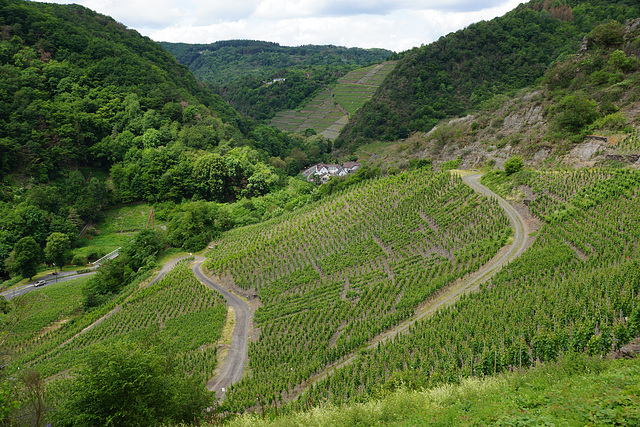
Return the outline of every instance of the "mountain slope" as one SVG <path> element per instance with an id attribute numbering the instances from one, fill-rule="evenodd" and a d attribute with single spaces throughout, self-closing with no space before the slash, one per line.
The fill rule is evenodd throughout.
<path id="1" fill-rule="evenodd" d="M 396 65 L 396 61 L 388 61 L 379 64 L 352 71 L 340 78 L 336 84 L 325 89 L 306 105 L 298 110 L 289 110 L 278 112 L 275 117 L 271 120 L 270 124 L 283 130 L 301 133 L 308 129 L 312 129 L 330 139 L 335 139 L 348 121 L 349 116 L 353 114 L 371 98 L 381 83 Z"/>
<path id="2" fill-rule="evenodd" d="M 405 52 L 398 66 L 374 97 L 351 121 L 337 141 L 337 145 L 352 146 L 375 140 L 390 140 L 407 137 L 413 131 L 428 131 L 442 118 L 463 114 L 498 94 L 507 93 L 532 84 L 541 77 L 552 61 L 577 51 L 582 37 L 599 23 L 614 18 L 624 19 L 640 17 L 640 9 L 634 0 L 604 1 L 564 1 L 552 3 L 548 1 L 534 0 L 517 8 L 503 16 L 487 22 L 480 22 L 441 38 L 432 44 Z"/>
<path id="3" fill-rule="evenodd" d="M 394 53 L 383 49 L 368 49 L 310 45 L 295 47 L 281 46 L 275 43 L 247 40 L 231 40 L 207 44 L 160 43 L 163 47 L 173 54 L 181 63 L 187 65 L 194 74 L 202 81 L 216 86 L 223 97 L 240 112 L 257 120 L 267 120 L 272 118 L 277 111 L 296 108 L 310 99 L 349 71 L 385 60 Z M 276 79 L 278 84 L 270 84 Z"/>
<path id="4" fill-rule="evenodd" d="M 162 119 L 174 120 L 181 109 L 174 111 L 178 103 L 203 104 L 226 121 L 236 119 L 237 115 L 220 97 L 198 85 L 192 74 L 153 42 L 107 17 L 80 6 L 66 6 L 10 0 L 0 5 L 1 47 L 0 133 L 3 137 L 3 158 L 13 160 L 11 165 L 3 164 L 3 172 L 16 171 L 16 163 L 43 182 L 59 173 L 58 165 L 76 165 L 97 160 L 91 148 L 108 136 L 126 126 L 125 121 L 149 110 L 163 110 Z"/>

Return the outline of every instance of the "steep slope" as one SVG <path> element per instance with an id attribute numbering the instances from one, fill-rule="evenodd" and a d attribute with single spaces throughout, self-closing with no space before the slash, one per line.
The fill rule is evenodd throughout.
<path id="1" fill-rule="evenodd" d="M 183 64 L 187 65 L 194 74 L 202 81 L 216 86 L 223 97 L 240 112 L 258 120 L 267 120 L 272 118 L 276 112 L 288 109 L 295 109 L 351 70 L 382 61 L 392 56 L 393 52 L 382 49 L 367 49 L 309 45 L 297 47 L 281 46 L 275 43 L 245 40 L 232 40 L 206 44 L 160 43 L 163 47 L 173 54 Z"/>
<path id="2" fill-rule="evenodd" d="M 350 72 L 339 79 L 337 84 L 326 88 L 307 104 L 298 110 L 289 110 L 278 112 L 269 124 L 283 130 L 302 133 L 308 129 L 312 129 L 316 132 L 322 134 L 328 139 L 335 139 L 348 121 L 349 116 L 353 114 L 370 99 L 389 73 L 394 69 L 396 61 L 388 61 L 383 63 L 355 70 Z"/>
<path id="3" fill-rule="evenodd" d="M 261 305 L 255 316 L 255 323 L 261 334 L 249 347 L 249 365 L 251 376 L 245 377 L 226 394 L 231 409 L 254 406 L 256 394 L 267 400 L 278 399 L 325 367 L 365 344 L 374 337 L 413 315 L 416 307 L 453 281 L 475 271 L 493 257 L 505 243 L 511 232 L 509 221 L 497 203 L 475 193 L 456 176 L 420 170 L 371 181 L 318 202 L 290 215 L 225 234 L 215 245 L 205 266 L 225 285 L 238 287 L 258 296 Z"/>
<path id="4" fill-rule="evenodd" d="M 612 19 L 623 20 L 640 16 L 640 9 L 635 1 L 625 0 L 603 2 L 570 0 L 558 2 L 535 0 L 518 7 L 504 16 L 485 22 L 480 22 L 441 38 L 432 44 L 405 52 L 398 66 L 374 97 L 352 120 L 337 141 L 338 145 L 353 147 L 375 139 L 387 141 L 406 137 L 413 131 L 428 131 L 442 118 L 463 114 L 498 94 L 507 93 L 532 84 L 541 77 L 552 61 L 578 51 L 581 38 L 599 23 Z"/>
<path id="5" fill-rule="evenodd" d="M 0 7 L 1 44 L 0 55 L 1 71 L 0 132 L 3 136 L 3 173 L 16 170 L 16 165 L 41 180 L 56 176 L 60 165 L 73 165 L 96 161 L 98 157 L 92 147 L 114 132 L 122 132 L 126 119 L 133 119 L 149 110 L 163 111 L 161 119 L 175 120 L 182 113 L 178 103 L 203 104 L 226 121 L 235 119 L 237 115 L 220 97 L 198 85 L 191 73 L 153 42 L 107 17 L 80 6 L 68 6 L 9 0 Z"/>
<path id="6" fill-rule="evenodd" d="M 579 167 L 609 164 L 637 164 L 640 157 L 639 131 L 640 125 L 640 18 L 621 24 L 615 20 L 597 27 L 584 37 L 580 52 L 555 63 L 546 71 L 540 84 L 521 90 L 514 96 L 498 95 L 464 117 L 442 120 L 429 133 L 415 132 L 407 140 L 391 143 L 375 143 L 363 145 L 356 150 L 359 160 L 369 166 L 380 168 L 383 172 L 406 168 L 417 158 L 432 159 L 434 164 L 441 165 L 445 162 L 455 162 L 462 167 L 471 169 L 491 164 L 501 168 L 504 162 L 512 156 L 519 155 L 529 164 L 537 166 L 568 165 Z"/>
<path id="7" fill-rule="evenodd" d="M 82 231 L 111 205 L 132 202 L 169 202 L 164 212 L 169 223 L 181 224 L 182 231 L 169 233 L 170 244 L 180 246 L 191 239 L 188 250 L 204 247 L 211 236 L 213 220 L 224 229 L 232 224 L 202 203 L 186 207 L 174 205 L 189 200 L 228 202 L 265 194 L 285 184 L 287 173 L 295 175 L 309 160 L 320 161 L 325 151 L 320 144 L 306 145 L 304 138 L 294 138 L 270 128 L 258 126 L 243 118 L 219 96 L 196 80 L 190 71 L 156 43 L 109 18 L 77 5 L 44 4 L 18 0 L 0 2 L 0 258 L 3 278 L 22 269 L 13 254 L 19 259 L 32 259 L 35 265 L 45 260 L 42 251 L 53 232 L 72 248 L 77 243 Z M 33 250 L 23 258 L 15 247 L 24 238 Z M 203 234 L 194 240 L 194 224 Z M 271 157 L 277 158 L 276 166 L 271 165 Z M 313 149 L 316 155 L 306 155 Z"/>

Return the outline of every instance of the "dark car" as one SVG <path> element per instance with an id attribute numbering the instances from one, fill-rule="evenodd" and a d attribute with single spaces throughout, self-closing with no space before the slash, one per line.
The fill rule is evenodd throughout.
<path id="1" fill-rule="evenodd" d="M 46 283 L 46 281 L 44 280 L 40 280 L 38 281 L 32 286 L 37 287 L 44 286 Z"/>

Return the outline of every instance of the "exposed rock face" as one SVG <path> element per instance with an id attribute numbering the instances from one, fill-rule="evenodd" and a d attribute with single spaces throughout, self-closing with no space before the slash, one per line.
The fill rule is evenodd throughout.
<path id="1" fill-rule="evenodd" d="M 544 117 L 542 106 L 538 105 L 537 106 L 533 106 L 524 111 L 520 111 L 507 115 L 504 119 L 503 128 L 506 128 L 513 132 L 518 132 L 524 127 L 532 126 L 543 121 Z"/>

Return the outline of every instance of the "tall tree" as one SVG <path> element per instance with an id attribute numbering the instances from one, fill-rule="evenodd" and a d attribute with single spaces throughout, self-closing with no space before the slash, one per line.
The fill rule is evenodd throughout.
<path id="1" fill-rule="evenodd" d="M 24 237 L 15 244 L 12 259 L 12 268 L 15 272 L 19 272 L 24 277 L 28 277 L 29 281 L 37 272 L 37 267 L 42 259 L 42 250 L 33 237 Z"/>
<path id="2" fill-rule="evenodd" d="M 54 232 L 46 238 L 47 243 L 44 252 L 46 260 L 54 262 L 58 266 L 62 267 L 65 263 L 67 252 L 70 248 L 70 240 L 68 235 L 58 232 Z"/>

